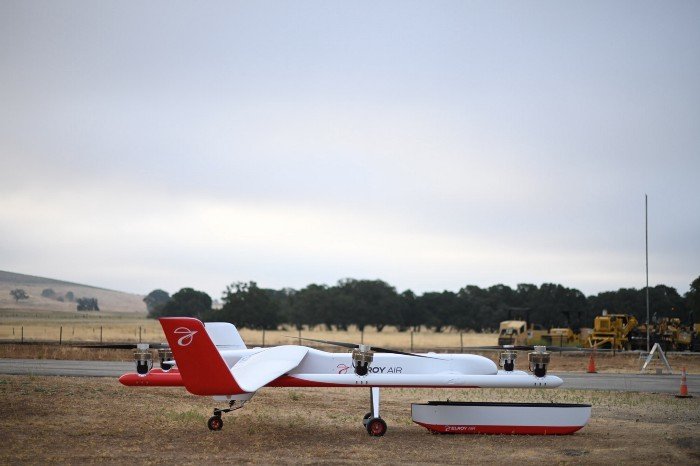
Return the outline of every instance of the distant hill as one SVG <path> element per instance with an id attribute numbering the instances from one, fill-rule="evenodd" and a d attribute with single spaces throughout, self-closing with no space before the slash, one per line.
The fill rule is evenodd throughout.
<path id="1" fill-rule="evenodd" d="M 21 309 L 41 311 L 76 311 L 76 303 L 69 300 L 71 292 L 74 300 L 81 298 L 97 298 L 101 312 L 141 312 L 146 313 L 146 307 L 143 301 L 144 295 L 132 294 L 81 284 L 5 271 L 0 271 L 0 309 Z M 17 288 L 21 288 L 29 295 L 29 299 L 16 302 L 9 292 Z M 52 296 L 41 296 L 46 289 L 54 292 Z"/>

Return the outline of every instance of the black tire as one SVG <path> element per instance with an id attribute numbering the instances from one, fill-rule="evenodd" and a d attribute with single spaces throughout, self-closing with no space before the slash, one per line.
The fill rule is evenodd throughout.
<path id="1" fill-rule="evenodd" d="M 369 420 L 372 416 L 372 412 L 369 412 L 365 414 L 363 418 L 363 425 L 366 427 Z"/>
<path id="2" fill-rule="evenodd" d="M 223 425 L 223 421 L 221 417 L 219 416 L 213 416 L 208 420 L 207 424 L 209 429 L 213 431 L 219 431 L 222 429 Z"/>
<path id="3" fill-rule="evenodd" d="M 370 436 L 377 436 L 379 437 L 385 435 L 387 430 L 387 426 L 384 420 L 380 418 L 370 418 L 367 423 L 366 426 L 367 431 Z"/>

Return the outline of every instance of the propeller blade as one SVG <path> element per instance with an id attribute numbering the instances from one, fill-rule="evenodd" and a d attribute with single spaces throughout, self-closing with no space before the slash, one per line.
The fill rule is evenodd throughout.
<path id="1" fill-rule="evenodd" d="M 414 353 L 403 352 L 401 351 L 383 348 L 371 346 L 372 350 L 382 353 L 387 353 L 404 355 L 411 356 L 426 358 L 437 359 L 443 359 L 437 357 L 422 355 Z"/>
<path id="2" fill-rule="evenodd" d="M 342 347 L 353 349 L 359 348 L 359 345 L 350 343 L 325 340 L 306 338 L 295 337 L 287 335 L 286 337 L 308 341 L 310 341 L 327 344 Z"/>
<path id="3" fill-rule="evenodd" d="M 304 340 L 327 344 L 342 347 L 353 349 L 359 348 L 359 345 L 350 343 L 316 339 L 295 337 L 287 335 L 286 337 L 291 338 Z M 396 350 L 389 349 L 383 348 L 367 345 L 375 352 L 396 354 L 419 357 L 435 359 L 442 359 L 436 357 L 421 355 L 413 353 L 409 353 Z"/>
<path id="4" fill-rule="evenodd" d="M 535 347 L 534 345 L 496 345 L 492 346 L 484 346 L 462 347 L 442 347 L 439 349 L 442 349 L 476 351 L 501 351 L 505 350 L 526 351 L 534 351 Z M 540 346 L 545 346 L 547 351 L 566 352 L 568 351 L 573 352 L 585 352 L 600 351 L 600 352 L 613 351 L 610 349 L 590 348 L 586 348 L 567 346 L 553 346 L 537 345 Z"/>
<path id="5" fill-rule="evenodd" d="M 110 349 L 137 349 L 137 344 L 133 343 L 87 343 L 79 345 L 71 345 L 78 348 Z M 165 349 L 170 347 L 166 344 L 159 343 L 155 344 L 149 344 L 149 349 Z"/>

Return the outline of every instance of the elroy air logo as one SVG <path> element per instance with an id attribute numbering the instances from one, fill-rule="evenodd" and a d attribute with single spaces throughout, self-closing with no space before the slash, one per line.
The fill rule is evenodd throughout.
<path id="1" fill-rule="evenodd" d="M 194 335 L 199 332 L 188 329 L 185 327 L 179 327 L 172 332 L 177 335 L 182 335 L 177 342 L 179 346 L 187 346 L 191 344 L 193 340 Z"/>

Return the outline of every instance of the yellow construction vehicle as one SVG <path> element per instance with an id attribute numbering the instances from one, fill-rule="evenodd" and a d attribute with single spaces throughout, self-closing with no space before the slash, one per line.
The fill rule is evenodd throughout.
<path id="1" fill-rule="evenodd" d="M 579 343 L 579 336 L 574 333 L 572 329 L 567 327 L 568 328 L 551 328 L 548 333 L 544 334 L 542 338 L 547 346 L 577 346 Z"/>
<path id="2" fill-rule="evenodd" d="M 680 318 L 673 318 L 665 317 L 658 320 L 652 339 L 655 342 L 659 342 L 664 350 L 669 351 L 683 351 L 692 349 L 694 337 L 694 328 L 691 324 L 686 325 L 682 323 Z"/>
<path id="3" fill-rule="evenodd" d="M 530 345 L 542 342 L 544 336 L 547 332 L 539 325 L 532 324 L 528 327 L 527 321 L 517 320 L 507 320 L 500 323 L 499 328 L 498 345 Z"/>
<path id="4" fill-rule="evenodd" d="M 679 318 L 664 317 L 659 319 L 655 316 L 649 326 L 649 345 L 652 346 L 657 342 L 664 351 L 697 351 L 698 343 L 698 333 L 692 324 L 683 324 Z M 647 327 L 645 323 L 641 323 L 637 327 L 628 337 L 632 345 L 632 349 L 646 349 L 646 337 Z"/>
<path id="5" fill-rule="evenodd" d="M 634 316 L 625 314 L 608 314 L 603 310 L 603 315 L 595 317 L 593 331 L 589 336 L 587 342 L 589 347 L 594 348 L 610 348 L 615 350 L 630 349 L 629 333 L 638 326 L 638 322 Z"/>

